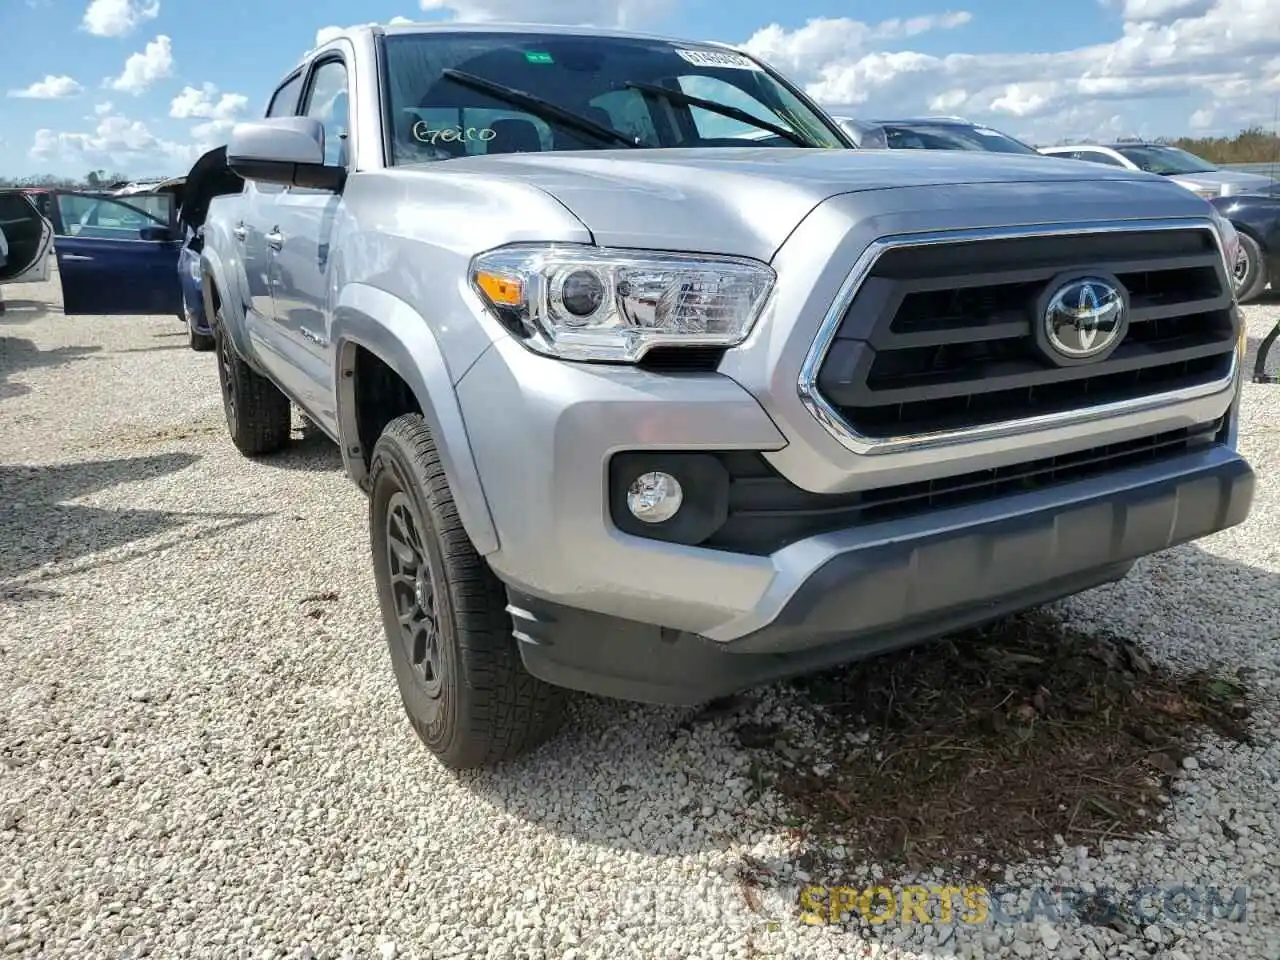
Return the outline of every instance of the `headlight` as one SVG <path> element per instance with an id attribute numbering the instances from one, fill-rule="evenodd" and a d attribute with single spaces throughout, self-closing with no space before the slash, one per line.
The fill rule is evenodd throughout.
<path id="1" fill-rule="evenodd" d="M 748 337 L 776 280 L 772 268 L 761 262 L 745 259 L 659 252 L 616 250 L 567 245 L 505 247 L 478 256 L 472 261 L 471 283 L 484 300 L 534 350 L 557 358 L 635 363 L 654 345 L 733 347 Z"/>
<path id="2" fill-rule="evenodd" d="M 1219 212 L 1216 208 L 1212 208 L 1211 217 L 1220 237 L 1224 266 L 1229 280 L 1234 280 L 1235 268 L 1240 249 L 1240 242 L 1238 233 L 1231 222 Z"/>

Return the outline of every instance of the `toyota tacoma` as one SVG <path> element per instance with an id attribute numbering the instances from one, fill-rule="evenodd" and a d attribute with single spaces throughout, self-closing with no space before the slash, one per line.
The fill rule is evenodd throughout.
<path id="1" fill-rule="evenodd" d="M 1204 199 L 1158 175 L 1034 156 L 856 149 L 830 116 L 767 63 L 725 46 L 598 30 L 484 24 L 352 28 L 312 51 L 280 81 L 263 117 L 237 126 L 227 146 L 227 166 L 246 186 L 209 204 L 200 263 L 228 428 L 238 450 L 256 458 L 288 444 L 293 406 L 338 443 L 349 476 L 367 492 L 372 565 L 395 678 L 414 729 L 446 766 L 490 764 L 529 749 L 553 731 L 566 688 L 637 701 L 688 705 L 941 635 L 1122 578 L 1138 558 L 1240 524 L 1250 511 L 1254 473 L 1236 451 L 1242 329 L 1230 277 L 1236 234 Z"/>

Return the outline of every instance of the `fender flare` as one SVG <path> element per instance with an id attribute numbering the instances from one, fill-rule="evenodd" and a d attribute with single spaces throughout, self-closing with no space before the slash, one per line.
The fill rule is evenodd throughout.
<path id="1" fill-rule="evenodd" d="M 214 289 L 218 292 L 223 308 L 224 319 L 230 318 L 231 322 L 223 324 L 226 334 L 230 337 L 237 354 L 243 359 L 251 356 L 250 346 L 241 316 L 231 314 L 239 308 L 235 292 L 231 287 L 228 275 L 215 251 L 207 243 L 201 251 L 201 294 L 206 320 L 212 331 L 216 315 L 214 303 Z"/>
<path id="2" fill-rule="evenodd" d="M 407 302 L 387 292 L 363 283 L 349 283 L 343 287 L 332 315 L 330 335 L 334 350 L 335 405 L 344 465 L 350 477 L 363 487 L 368 476 L 356 418 L 354 370 L 357 348 L 363 348 L 381 360 L 406 383 L 417 400 L 437 448 L 463 526 L 477 552 L 486 556 L 499 548 L 498 535 L 486 499 L 461 410 L 445 358 L 428 320 Z"/>

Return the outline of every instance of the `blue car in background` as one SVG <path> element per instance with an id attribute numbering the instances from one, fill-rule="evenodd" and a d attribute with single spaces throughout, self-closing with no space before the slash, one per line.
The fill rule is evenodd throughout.
<path id="1" fill-rule="evenodd" d="M 192 349 L 212 350 L 212 331 L 204 314 L 199 269 L 203 238 L 201 230 L 211 199 L 221 193 L 239 193 L 244 183 L 226 168 L 224 147 L 202 156 L 185 177 L 114 193 L 54 191 L 49 211 L 55 238 L 54 248 L 62 290 L 64 312 L 69 315 L 112 315 L 133 314 L 177 316 L 187 327 Z"/>

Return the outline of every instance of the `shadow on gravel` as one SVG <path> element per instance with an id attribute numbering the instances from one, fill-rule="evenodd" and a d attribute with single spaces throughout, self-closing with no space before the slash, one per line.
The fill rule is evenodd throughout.
<path id="1" fill-rule="evenodd" d="M 497 772 L 465 774 L 469 787 L 514 815 L 582 841 L 652 856 L 678 855 L 766 830 L 785 832 L 808 852 L 798 865 L 816 882 L 838 883 L 847 868 L 876 862 L 890 872 L 933 869 L 977 876 L 1065 843 L 1086 847 L 1156 829 L 1183 760 L 1209 730 L 1237 743 L 1249 740 L 1249 672 L 1228 663 L 1212 671 L 1178 672 L 1152 662 L 1131 639 L 1071 630 L 1040 609 L 989 626 L 773 688 L 791 720 L 784 726 L 761 725 L 753 715 L 759 692 L 689 712 L 580 697 L 572 726 L 540 751 Z M 1278 630 L 1263 598 L 1280 596 L 1280 577 L 1184 545 L 1140 574 L 1146 615 L 1164 630 L 1203 631 L 1209 649 L 1236 638 Z M 742 881 L 769 887 L 786 867 L 743 859 Z M 579 784 L 580 803 L 547 806 L 565 781 Z M 1185 583 L 1195 581 L 1213 602 L 1189 607 Z M 724 799 L 724 784 L 746 780 L 740 805 Z M 638 726 L 658 731 L 638 745 L 626 733 Z M 686 762 L 688 737 L 699 741 L 696 767 Z M 689 829 L 691 819 L 703 824 L 715 817 L 720 832 Z M 829 861 L 824 852 L 842 846 L 847 859 Z M 687 803 L 671 811 L 671 794 L 677 788 Z"/>
<path id="2" fill-rule="evenodd" d="M 187 342 L 177 343 L 160 344 L 144 347 L 124 348 L 113 350 L 112 354 L 132 354 L 149 352 L 191 350 Z"/>
<path id="3" fill-rule="evenodd" d="M 0 597 L 9 600 L 40 599 L 46 593 L 31 584 L 6 582 L 49 564 L 64 563 L 86 555 L 104 552 L 197 521 L 236 526 L 262 518 L 262 514 L 214 514 L 126 508 L 106 508 L 65 503 L 120 484 L 143 481 L 172 474 L 193 464 L 198 458 L 190 453 L 170 453 L 153 456 L 49 466 L 0 465 Z"/>
<path id="4" fill-rule="evenodd" d="M 9 378 L 26 370 L 63 365 L 99 352 L 101 348 L 97 346 L 73 347 L 64 347 L 48 350 L 40 350 L 31 340 L 9 337 L 0 337 L 0 401 L 29 394 L 31 388 L 24 384 L 11 382 Z"/>
<path id="5" fill-rule="evenodd" d="M 0 314 L 0 325 L 14 325 L 28 323 L 42 318 L 51 312 L 44 302 L 26 299 L 3 299 L 4 310 Z"/>
<path id="6" fill-rule="evenodd" d="M 289 445 L 263 462 L 280 469 L 313 472 L 333 472 L 344 470 L 340 448 L 319 428 L 305 419 L 300 426 L 295 425 Z"/>

